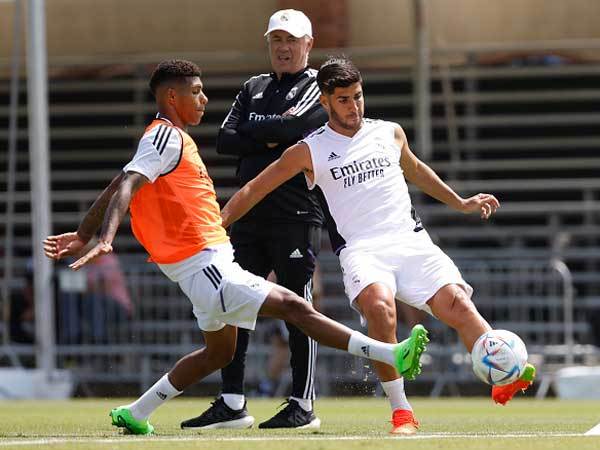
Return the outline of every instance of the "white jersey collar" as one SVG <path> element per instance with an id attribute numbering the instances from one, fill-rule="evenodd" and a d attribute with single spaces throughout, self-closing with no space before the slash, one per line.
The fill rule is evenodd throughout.
<path id="1" fill-rule="evenodd" d="M 365 123 L 364 118 L 361 125 L 361 128 L 356 132 L 354 136 L 350 137 L 342 134 L 336 131 L 330 126 L 328 121 L 325 125 L 325 127 L 330 134 L 335 138 L 338 138 L 342 140 L 347 140 L 347 141 L 351 140 L 355 137 L 363 130 L 365 126 Z"/>
<path id="2" fill-rule="evenodd" d="M 170 120 L 159 113 L 157 113 L 155 117 L 157 119 L 159 119 L 165 121 L 171 125 L 171 126 L 175 126 L 174 125 Z"/>

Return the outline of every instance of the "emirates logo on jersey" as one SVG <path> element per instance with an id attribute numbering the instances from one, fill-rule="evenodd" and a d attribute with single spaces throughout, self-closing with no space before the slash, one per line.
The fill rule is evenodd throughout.
<path id="1" fill-rule="evenodd" d="M 282 115 L 274 114 L 260 114 L 253 112 L 252 111 L 249 115 L 248 120 L 251 121 L 260 121 L 268 119 L 276 118 L 280 118 L 281 116 Z"/>
<path id="2" fill-rule="evenodd" d="M 329 169 L 333 179 L 336 180 L 342 180 L 345 188 L 371 180 L 384 177 L 385 173 L 384 169 L 393 166 L 388 156 L 376 156 L 368 159 L 357 161 L 356 160 L 349 164 L 341 166 L 334 166 Z"/>

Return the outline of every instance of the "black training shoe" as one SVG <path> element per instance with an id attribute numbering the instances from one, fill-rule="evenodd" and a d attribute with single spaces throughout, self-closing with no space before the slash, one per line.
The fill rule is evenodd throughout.
<path id="1" fill-rule="evenodd" d="M 180 425 L 182 429 L 215 429 L 224 428 L 235 429 L 250 428 L 254 423 L 254 417 L 249 415 L 245 403 L 242 409 L 238 410 L 234 410 L 227 406 L 222 397 L 218 397 L 207 410 L 197 417 L 183 421 Z"/>
<path id="2" fill-rule="evenodd" d="M 316 417 L 313 411 L 304 411 L 296 400 L 291 399 L 285 402 L 287 406 L 281 410 L 274 416 L 270 419 L 259 424 L 259 428 L 265 429 L 266 428 L 288 428 L 307 429 L 309 428 L 316 429 L 320 428 L 320 418 Z"/>

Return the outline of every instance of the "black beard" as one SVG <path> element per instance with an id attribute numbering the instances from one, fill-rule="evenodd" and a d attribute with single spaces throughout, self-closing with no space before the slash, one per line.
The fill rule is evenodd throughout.
<path id="1" fill-rule="evenodd" d="M 359 126 L 352 126 L 347 123 L 348 122 L 343 121 L 341 117 L 332 109 L 330 110 L 331 114 L 331 118 L 337 125 L 346 130 L 350 131 L 354 131 L 358 130 L 359 127 L 360 129 L 360 120 L 359 122 Z M 362 117 L 359 116 L 359 117 L 362 122 Z"/>

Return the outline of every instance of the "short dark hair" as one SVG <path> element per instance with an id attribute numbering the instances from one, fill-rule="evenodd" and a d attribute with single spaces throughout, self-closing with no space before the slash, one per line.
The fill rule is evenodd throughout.
<path id="1" fill-rule="evenodd" d="M 159 63 L 152 73 L 149 84 L 152 94 L 156 95 L 157 88 L 162 84 L 169 81 L 181 81 L 182 78 L 190 77 L 201 76 L 201 69 L 191 61 L 174 59 L 175 60 L 166 60 Z"/>
<path id="2" fill-rule="evenodd" d="M 359 71 L 350 59 L 343 55 L 339 56 L 329 57 L 321 66 L 317 75 L 317 83 L 322 93 L 327 94 L 332 94 L 336 87 L 347 87 L 358 82 L 362 83 L 362 78 Z"/>

